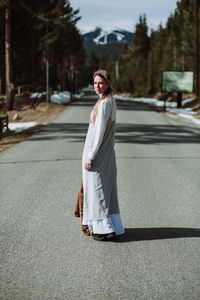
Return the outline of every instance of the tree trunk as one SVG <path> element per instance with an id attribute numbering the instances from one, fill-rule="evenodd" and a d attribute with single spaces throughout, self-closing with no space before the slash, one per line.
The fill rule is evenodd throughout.
<path id="1" fill-rule="evenodd" d="M 196 0 L 195 3 L 195 90 L 196 96 L 198 99 L 200 94 L 199 89 L 199 3 L 198 1 L 200 0 Z"/>
<path id="2" fill-rule="evenodd" d="M 182 108 L 182 92 L 178 92 L 177 95 L 177 108 Z"/>
<path id="3" fill-rule="evenodd" d="M 62 70 L 62 90 L 65 90 L 66 88 L 66 69 L 65 60 L 63 56 Z"/>
<path id="4" fill-rule="evenodd" d="M 2 93 L 2 77 L 0 73 L 0 96 Z"/>
<path id="5" fill-rule="evenodd" d="M 153 61 L 153 52 L 151 48 L 150 53 L 150 92 L 149 90 L 150 94 L 153 94 L 155 92 L 154 89 L 154 76 Z"/>
<path id="6" fill-rule="evenodd" d="M 176 71 L 177 69 L 177 51 L 176 44 L 176 40 L 174 37 L 173 42 L 173 70 Z"/>
<path id="7" fill-rule="evenodd" d="M 6 9 L 5 24 L 5 62 L 6 88 L 7 106 L 8 110 L 12 110 L 13 109 L 14 101 L 14 95 L 12 92 L 12 88 L 13 90 L 14 86 L 11 82 L 12 74 L 11 52 L 11 13 L 10 8 L 8 3 L 8 8 Z"/>

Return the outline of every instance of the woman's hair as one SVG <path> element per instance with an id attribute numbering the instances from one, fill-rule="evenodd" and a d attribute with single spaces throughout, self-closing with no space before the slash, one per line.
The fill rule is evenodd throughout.
<path id="1" fill-rule="evenodd" d="M 107 71 L 105 70 L 100 69 L 95 72 L 94 71 L 93 78 L 94 80 L 96 76 L 97 76 L 101 77 L 108 85 L 109 83 L 109 85 L 108 89 L 104 91 L 104 92 L 97 102 L 96 103 L 94 107 L 93 113 L 93 117 L 92 122 L 94 125 L 98 111 L 98 104 L 99 104 L 101 100 L 105 99 L 107 95 L 112 94 L 112 90 L 110 86 L 111 82 L 111 78 Z"/>

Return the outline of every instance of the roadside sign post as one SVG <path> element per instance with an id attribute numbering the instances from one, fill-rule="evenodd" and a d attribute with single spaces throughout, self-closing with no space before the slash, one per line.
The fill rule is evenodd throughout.
<path id="1" fill-rule="evenodd" d="M 178 92 L 177 95 L 177 108 L 181 108 L 182 106 L 182 92 Z"/>
<path id="2" fill-rule="evenodd" d="M 194 76 L 193 72 L 187 71 L 163 71 L 162 74 L 162 92 L 166 92 L 171 93 L 176 92 L 177 94 L 177 108 L 181 108 L 182 106 L 182 93 L 192 93 L 193 91 L 193 80 Z M 166 107 L 166 106 L 166 102 L 164 105 L 164 112 Z"/>
<path id="3" fill-rule="evenodd" d="M 166 112 L 166 98 L 164 101 L 163 111 Z"/>

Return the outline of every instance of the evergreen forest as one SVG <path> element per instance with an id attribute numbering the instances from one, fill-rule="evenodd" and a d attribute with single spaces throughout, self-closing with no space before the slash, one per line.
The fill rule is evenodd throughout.
<path id="1" fill-rule="evenodd" d="M 79 12 L 71 7 L 70 1 L 62 0 L 45 0 L 41 1 L 17 0 L 0 0 L 0 94 L 8 94 L 12 87 L 29 84 L 32 90 L 45 90 L 46 66 L 48 59 L 49 69 L 49 84 L 52 89 L 68 90 L 74 92 L 92 82 L 92 73 L 99 68 L 105 68 L 111 73 L 113 89 L 117 92 L 124 92 L 131 93 L 136 96 L 153 95 L 161 90 L 161 75 L 163 70 L 180 71 L 195 71 L 195 0 L 184 0 L 178 1 L 174 13 L 169 16 L 166 24 L 160 24 L 156 30 L 148 28 L 148 22 L 145 15 L 138 16 L 134 37 L 131 45 L 124 44 L 120 55 L 108 55 L 100 56 L 94 53 L 86 54 L 83 40 L 76 24 L 80 20 Z M 6 73 L 6 62 L 8 67 Z"/>
<path id="2" fill-rule="evenodd" d="M 72 8 L 69 1 L 63 0 L 45 0 L 41 1 L 37 0 L 33 1 L 25 0 L 0 0 L 0 21 L 1 19 L 0 31 L 0 94 L 9 93 L 10 88 L 28 84 L 32 90 L 45 90 L 46 78 L 46 65 L 48 59 L 49 71 L 49 86 L 55 89 L 70 90 L 74 90 L 74 76 L 78 77 L 78 74 L 82 72 L 85 62 L 85 51 L 83 41 L 76 25 L 79 19 L 79 11 Z M 7 63 L 7 72 L 5 67 Z"/>
<path id="3" fill-rule="evenodd" d="M 114 56 L 99 58 L 99 65 L 107 69 L 112 75 L 114 89 L 118 92 L 126 92 L 131 93 L 137 96 L 151 95 L 161 91 L 161 85 L 162 71 L 192 71 L 195 73 L 196 64 L 195 59 L 195 0 L 182 0 L 177 2 L 176 8 L 173 14 L 170 15 L 165 25 L 160 24 L 157 30 L 153 30 L 148 28 L 146 16 L 144 15 L 139 16 L 139 19 L 136 25 L 134 38 L 131 45 L 125 45 L 120 56 Z M 94 53 L 91 58 L 91 62 L 96 68 L 98 57 L 94 58 Z M 119 73 L 118 77 L 116 73 L 116 62 L 118 63 Z M 200 16 L 200 11 L 198 15 Z"/>

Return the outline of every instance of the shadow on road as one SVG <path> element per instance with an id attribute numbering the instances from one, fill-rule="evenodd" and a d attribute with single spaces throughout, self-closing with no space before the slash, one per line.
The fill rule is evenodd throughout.
<path id="1" fill-rule="evenodd" d="M 153 124 L 155 125 L 149 124 L 132 124 L 116 123 L 116 130 L 115 141 L 118 143 L 133 143 L 149 144 L 172 143 L 182 143 L 186 144 L 191 143 L 199 143 L 200 139 L 200 133 L 195 131 L 193 127 L 187 126 L 167 125 Z"/>
<path id="2" fill-rule="evenodd" d="M 141 103 L 130 101 L 122 100 L 118 100 L 116 101 L 117 105 L 117 109 L 120 110 L 133 110 L 140 111 L 138 110 L 142 111 L 140 110 L 146 111 L 144 110 L 149 110 L 153 111 L 153 108 L 148 105 L 141 102 Z"/>
<path id="3" fill-rule="evenodd" d="M 146 144 L 154 144 L 173 143 L 177 144 L 182 143 L 186 144 L 195 143 L 199 143 L 200 139 L 200 132 L 196 132 L 195 129 L 189 126 L 162 125 L 150 124 L 141 125 L 135 124 L 117 123 L 116 126 L 115 142 L 118 143 Z M 52 123 L 46 127 L 42 129 L 35 135 L 29 138 L 29 140 L 36 141 L 58 140 L 62 139 L 68 142 L 84 142 L 88 126 L 88 123 Z"/>
<path id="4" fill-rule="evenodd" d="M 126 233 L 121 236 L 120 236 L 115 240 L 112 241 L 114 242 L 123 243 L 135 241 L 140 241 L 153 240 L 164 239 L 185 238 L 200 237 L 200 229 L 188 228 L 172 228 L 168 227 L 170 228 L 125 228 L 125 232 Z"/>
<path id="5" fill-rule="evenodd" d="M 117 100 L 116 102 L 118 111 L 119 110 L 129 110 L 142 111 L 153 110 L 153 108 L 148 105 L 141 102 L 141 103 L 136 102 L 132 101 L 121 100 Z M 88 96 L 84 98 L 81 100 L 75 101 L 70 104 L 73 106 L 94 106 L 96 102 L 99 99 L 94 95 L 90 95 L 88 98 Z"/>

